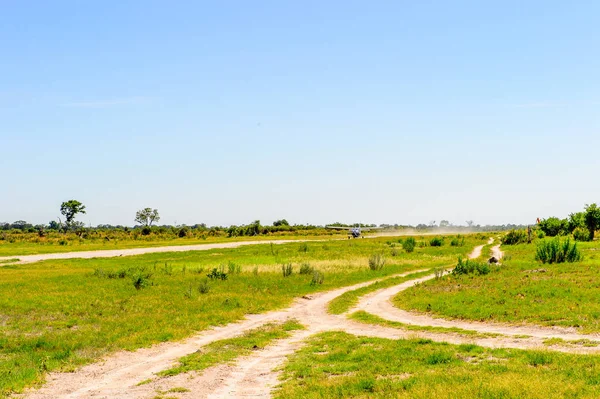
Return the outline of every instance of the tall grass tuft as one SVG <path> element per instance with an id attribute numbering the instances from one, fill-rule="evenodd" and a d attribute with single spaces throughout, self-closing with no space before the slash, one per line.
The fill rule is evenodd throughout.
<path id="1" fill-rule="evenodd" d="M 319 284 L 323 284 L 324 280 L 324 274 L 321 272 L 317 270 L 313 270 L 313 273 L 312 278 L 310 284 L 311 285 L 313 286 Z"/>
<path id="2" fill-rule="evenodd" d="M 546 239 L 538 243 L 536 253 L 535 259 L 542 262 L 551 264 L 553 263 L 576 262 L 581 261 L 583 257 L 580 251 L 577 247 L 577 243 L 572 243 L 568 237 L 563 241 L 558 237 L 552 239 Z"/>
<path id="3" fill-rule="evenodd" d="M 289 264 L 286 264 L 282 265 L 282 271 L 283 277 L 287 277 L 291 275 L 293 272 L 293 266 L 290 262 Z"/>
<path id="4" fill-rule="evenodd" d="M 368 263 L 371 270 L 376 271 L 382 270 L 385 265 L 386 261 L 385 256 L 382 254 L 374 254 L 369 257 Z"/>
<path id="5" fill-rule="evenodd" d="M 304 275 L 310 274 L 314 271 L 313 267 L 307 262 L 303 263 L 302 263 L 300 267 L 299 274 Z"/>

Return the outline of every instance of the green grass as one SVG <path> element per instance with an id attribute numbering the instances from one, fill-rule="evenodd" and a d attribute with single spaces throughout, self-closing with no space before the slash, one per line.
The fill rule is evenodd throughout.
<path id="1" fill-rule="evenodd" d="M 369 293 L 385 288 L 397 285 L 409 280 L 410 280 L 425 276 L 432 273 L 431 269 L 426 271 L 419 272 L 408 274 L 410 275 L 393 277 L 378 281 L 364 287 L 349 291 L 337 297 L 328 304 L 328 312 L 332 314 L 341 314 L 346 312 L 358 303 L 360 297 Z"/>
<path id="2" fill-rule="evenodd" d="M 259 350 L 279 339 L 285 338 L 290 336 L 290 331 L 296 330 L 305 328 L 295 320 L 291 320 L 281 324 L 267 324 L 256 329 L 251 330 L 239 337 L 216 341 L 203 347 L 196 352 L 180 359 L 178 366 L 158 373 L 161 376 L 171 376 L 192 371 L 200 371 L 217 364 L 230 362 L 239 357 L 249 355 L 255 350 Z"/>
<path id="3" fill-rule="evenodd" d="M 482 276 L 469 275 L 461 276 L 448 276 L 436 281 L 432 280 L 418 285 L 400 293 L 394 299 L 395 305 L 405 309 L 426 312 L 429 308 L 433 314 L 453 318 L 483 321 L 514 322 L 526 322 L 539 325 L 569 327 L 576 327 L 581 333 L 600 332 L 600 303 L 598 299 L 598 290 L 600 286 L 600 242 L 577 243 L 585 257 L 582 262 L 545 265 L 535 261 L 535 244 L 524 244 L 502 247 L 506 254 L 502 266 L 493 269 L 490 274 Z"/>
<path id="4" fill-rule="evenodd" d="M 207 328 L 240 320 L 247 314 L 258 313 L 289 306 L 295 298 L 318 291 L 327 290 L 413 270 L 436 267 L 450 263 L 460 255 L 464 255 L 483 240 L 477 236 L 470 236 L 465 247 L 417 248 L 412 254 L 402 253 L 388 259 L 386 266 L 380 271 L 368 270 L 368 259 L 371 254 L 392 250 L 384 242 L 389 238 L 308 243 L 305 248 L 300 242 L 273 246 L 267 244 L 205 251 L 150 254 L 132 257 L 55 260 L 22 265 L 0 267 L 0 397 L 43 382 L 45 373 L 52 370 L 69 371 L 114 351 L 123 349 L 132 350 L 160 342 L 182 339 Z M 239 273 L 230 274 L 225 281 L 208 281 L 210 290 L 202 295 L 198 289 L 211 269 L 224 265 L 226 273 L 230 261 L 239 267 Z M 325 275 L 323 284 L 310 285 L 312 275 L 299 275 L 300 265 L 307 262 Z M 136 290 L 132 279 L 143 269 L 152 276 L 146 281 L 147 287 Z M 292 276 L 284 278 L 281 272 L 281 264 L 294 264 Z"/>
<path id="5" fill-rule="evenodd" d="M 387 320 L 364 311 L 358 311 L 347 316 L 351 319 L 362 323 L 378 325 L 386 327 L 396 328 L 409 331 L 423 331 L 449 334 L 449 333 L 467 336 L 473 338 L 485 338 L 502 336 L 501 334 L 489 333 L 480 333 L 476 331 L 452 327 L 450 328 L 443 327 L 421 326 L 412 325 L 394 321 Z"/>
<path id="6" fill-rule="evenodd" d="M 563 354 L 540 351 L 527 351 L 508 349 L 488 349 L 469 344 L 465 345 L 453 345 L 420 339 L 402 340 L 389 340 L 377 338 L 361 338 L 341 332 L 329 332 L 312 337 L 307 346 L 292 355 L 284 369 L 284 382 L 275 394 L 276 398 L 294 399 L 327 398 L 480 398 L 596 398 L 600 396 L 600 357 Z"/>

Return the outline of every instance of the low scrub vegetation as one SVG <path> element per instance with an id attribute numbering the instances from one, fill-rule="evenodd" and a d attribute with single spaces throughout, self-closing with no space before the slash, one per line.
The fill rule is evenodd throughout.
<path id="1" fill-rule="evenodd" d="M 501 241 L 503 245 L 514 245 L 528 242 L 528 233 L 524 230 L 511 230 L 502 237 Z"/>
<path id="2" fill-rule="evenodd" d="M 452 271 L 452 275 L 466 275 L 470 274 L 483 275 L 489 274 L 491 270 L 488 264 L 484 262 L 479 262 L 472 260 L 468 259 L 464 261 L 460 257 L 456 266 Z"/>
<path id="3" fill-rule="evenodd" d="M 439 247 L 444 245 L 444 239 L 440 237 L 435 237 L 431 239 L 429 243 L 431 247 Z"/>
<path id="4" fill-rule="evenodd" d="M 402 246 L 404 250 L 408 253 L 412 253 L 414 250 L 416 246 L 416 241 L 414 237 L 408 237 L 402 242 Z"/>
<path id="5" fill-rule="evenodd" d="M 554 263 L 577 262 L 582 260 L 582 255 L 577 247 L 577 243 L 572 243 L 568 237 L 562 242 L 558 237 L 554 239 L 547 239 L 540 241 L 537 245 L 537 247 L 535 259 L 542 262 L 551 264 Z"/>

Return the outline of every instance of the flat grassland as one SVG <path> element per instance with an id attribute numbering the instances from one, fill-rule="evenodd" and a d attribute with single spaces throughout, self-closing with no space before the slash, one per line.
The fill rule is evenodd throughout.
<path id="1" fill-rule="evenodd" d="M 510 349 L 490 349 L 468 344 L 462 345 L 452 345 L 423 339 L 395 340 L 359 337 L 341 332 L 328 332 L 311 337 L 307 345 L 291 356 L 284 370 L 284 382 L 274 397 L 287 399 L 326 398 L 423 398 L 537 398 L 541 399 L 573 397 L 582 398 L 597 398 L 600 394 L 600 357 Z"/>
<path id="2" fill-rule="evenodd" d="M 416 238 L 423 244 L 407 254 L 395 238 L 386 238 L 286 244 L 278 245 L 260 244 L 233 249 L 224 249 L 195 252 L 164 253 L 117 258 L 54 260 L 22 265 L 0 265 L 0 397 L 42 382 L 47 371 L 56 370 L 68 371 L 121 348 L 131 350 L 156 343 L 181 339 L 201 330 L 239 320 L 245 315 L 288 306 L 294 298 L 304 295 L 412 270 L 453 265 L 458 256 L 465 256 L 473 247 L 486 241 L 486 235 L 469 235 L 462 246 L 429 247 L 424 244 L 430 239 Z M 386 264 L 380 271 L 368 268 L 369 257 L 374 254 L 385 254 Z M 291 264 L 293 272 L 290 276 L 283 277 L 282 266 Z M 322 283 L 312 269 L 318 270 L 324 277 Z M 302 263 L 305 274 L 299 274 Z M 228 274 L 226 279 L 221 279 L 222 273 Z"/>
<path id="3" fill-rule="evenodd" d="M 481 276 L 477 275 L 447 276 L 438 280 L 432 280 L 406 290 L 397 295 L 394 300 L 395 305 L 403 309 L 425 312 L 449 318 L 516 323 L 523 322 L 545 326 L 573 327 L 582 333 L 600 332 L 600 302 L 597 297 L 600 292 L 600 242 L 577 243 L 584 257 L 581 262 L 553 264 L 543 264 L 535 260 L 535 243 L 501 247 L 505 253 L 502 267 L 494 268 L 492 273 Z"/>

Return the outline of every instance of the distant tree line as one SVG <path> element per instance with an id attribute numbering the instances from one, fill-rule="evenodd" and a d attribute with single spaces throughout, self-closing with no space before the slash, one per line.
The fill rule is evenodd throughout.
<path id="1" fill-rule="evenodd" d="M 0 223 L 0 231 L 12 231 L 16 233 L 37 233 L 41 237 L 51 232 L 74 233 L 81 238 L 89 237 L 93 232 L 100 233 L 119 232 L 144 236 L 154 235 L 183 237 L 190 236 L 198 236 L 202 237 L 213 236 L 237 237 L 267 235 L 298 234 L 335 234 L 336 231 L 326 230 L 324 226 L 305 224 L 290 224 L 285 218 L 274 221 L 272 225 L 262 225 L 259 220 L 244 225 L 220 226 L 208 226 L 203 223 L 188 226 L 156 225 L 160 220 L 159 210 L 147 207 L 137 211 L 133 219 L 137 223 L 132 227 L 120 225 L 100 224 L 95 227 L 85 227 L 83 223 L 77 221 L 76 217 L 80 214 L 86 214 L 86 206 L 76 200 L 71 200 L 61 203 L 60 210 L 63 220 L 59 216 L 58 221 L 51 221 L 47 224 L 40 224 L 34 225 L 22 220 L 11 223 Z M 472 221 L 466 221 L 466 226 L 454 225 L 445 219 L 438 224 L 434 221 L 419 224 L 415 226 L 410 225 L 390 224 L 357 223 L 347 224 L 336 222 L 325 226 L 343 227 L 347 228 L 356 227 L 378 227 L 391 230 L 412 229 L 423 232 L 430 231 L 453 231 L 476 232 L 499 231 L 527 228 L 523 225 L 508 224 L 498 225 L 477 225 Z M 576 228 L 586 225 L 585 212 L 581 212 L 577 214 L 572 214 L 569 219 L 547 218 L 539 224 L 542 229 L 548 230 L 547 235 L 566 234 L 571 232 Z M 591 205 L 590 212 L 597 208 L 595 204 Z"/>
<path id="2" fill-rule="evenodd" d="M 596 203 L 586 204 L 583 211 L 572 213 L 566 218 L 562 219 L 555 217 L 549 217 L 538 222 L 539 229 L 547 236 L 566 236 L 572 234 L 575 239 L 579 241 L 590 241 L 594 239 L 595 233 L 600 227 L 600 209 Z"/>

